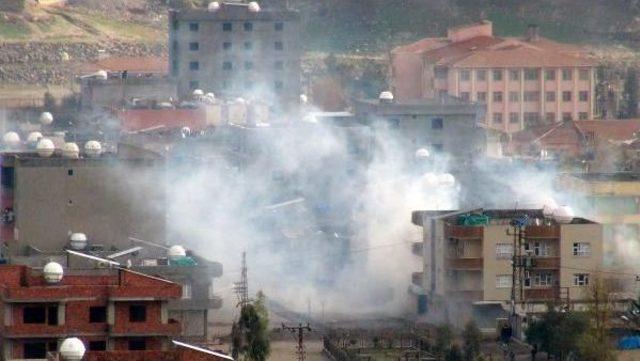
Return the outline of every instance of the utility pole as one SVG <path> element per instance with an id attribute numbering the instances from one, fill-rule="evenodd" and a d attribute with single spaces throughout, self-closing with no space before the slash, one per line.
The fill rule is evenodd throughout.
<path id="1" fill-rule="evenodd" d="M 240 306 L 241 308 L 245 306 L 251 302 L 249 298 L 248 281 L 246 259 L 246 252 L 242 252 L 242 258 L 241 281 L 234 283 L 234 289 L 238 298 L 238 302 L 237 307 Z"/>
<path id="2" fill-rule="evenodd" d="M 304 327 L 300 322 L 299 326 L 293 326 L 295 327 L 286 326 L 283 322 L 282 329 L 286 331 L 290 331 L 295 334 L 297 334 L 298 342 L 297 351 L 298 361 L 304 361 L 306 356 L 304 344 L 304 331 L 311 332 L 311 329 L 308 323 Z"/>
<path id="3" fill-rule="evenodd" d="M 513 236 L 512 274 L 511 297 L 511 306 L 510 325 L 512 332 L 518 330 L 516 304 L 521 303 L 524 309 L 525 298 L 524 291 L 524 283 L 526 275 L 533 266 L 533 258 L 524 253 L 525 235 L 525 229 L 529 222 L 529 218 L 526 214 L 521 216 L 514 216 L 510 223 L 512 231 L 507 230 L 507 235 Z"/>

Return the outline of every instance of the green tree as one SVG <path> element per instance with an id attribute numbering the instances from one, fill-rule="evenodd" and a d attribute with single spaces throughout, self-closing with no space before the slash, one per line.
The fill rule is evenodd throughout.
<path id="1" fill-rule="evenodd" d="M 270 353 L 270 347 L 267 330 L 254 304 L 249 304 L 242 307 L 240 318 L 238 324 L 244 336 L 245 341 L 239 351 L 247 360 L 256 361 L 265 361 Z"/>
<path id="2" fill-rule="evenodd" d="M 462 334 L 463 340 L 464 361 L 471 361 L 476 360 L 480 353 L 480 345 L 482 336 L 480 331 L 476 324 L 473 320 L 470 320 L 465 326 Z"/>
<path id="3" fill-rule="evenodd" d="M 453 338 L 453 334 L 451 329 L 448 325 L 444 324 L 437 327 L 434 345 L 434 354 L 438 360 L 443 360 L 451 347 L 452 342 Z"/>
<path id="4" fill-rule="evenodd" d="M 530 323 L 526 331 L 527 342 L 538 345 L 539 350 L 544 351 L 561 361 L 565 360 L 571 355 L 577 354 L 578 349 L 578 345 L 589 326 L 588 318 L 583 314 L 572 312 L 558 312 L 554 305 L 550 304 L 547 311 L 541 318 Z"/>
<path id="5" fill-rule="evenodd" d="M 638 105 L 639 87 L 637 75 L 635 68 L 628 68 L 627 74 L 624 85 L 624 94 L 626 107 L 625 108 L 625 118 L 636 118 L 638 115 Z"/>
<path id="6" fill-rule="evenodd" d="M 597 278 L 591 282 L 589 289 L 589 308 L 587 312 L 589 319 L 589 327 L 587 331 L 582 337 L 579 343 L 579 352 L 580 360 L 585 361 L 613 361 L 615 358 L 608 336 L 609 330 L 609 318 L 612 307 L 609 297 L 611 290 L 607 283 L 602 278 Z"/>

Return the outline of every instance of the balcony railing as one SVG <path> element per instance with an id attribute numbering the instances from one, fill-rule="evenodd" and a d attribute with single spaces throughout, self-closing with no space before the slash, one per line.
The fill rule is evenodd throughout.
<path id="1" fill-rule="evenodd" d="M 449 269 L 462 270 L 483 270 L 483 258 L 448 258 L 447 261 L 447 266 Z"/>
<path id="2" fill-rule="evenodd" d="M 483 227 L 479 226 L 467 226 L 447 225 L 445 229 L 445 236 L 450 237 L 462 239 L 467 238 L 467 239 L 471 238 L 480 239 L 483 237 Z"/>
<path id="3" fill-rule="evenodd" d="M 122 323 L 108 326 L 110 334 L 115 336 L 120 335 L 128 335 L 151 336 L 155 335 L 172 336 L 178 336 L 181 332 L 181 324 L 177 322 L 171 322 L 164 324 L 144 322 L 138 323 Z"/>
<path id="4" fill-rule="evenodd" d="M 525 289 L 525 299 L 528 300 L 544 301 L 557 300 L 559 297 L 559 287 L 549 287 L 547 288 L 537 288 Z"/>
<path id="5" fill-rule="evenodd" d="M 526 238 L 560 238 L 560 227 L 556 225 L 544 226 L 531 225 L 526 227 Z"/>
<path id="6" fill-rule="evenodd" d="M 534 257 L 535 267 L 537 269 L 556 269 L 560 268 L 560 258 L 558 257 Z"/>

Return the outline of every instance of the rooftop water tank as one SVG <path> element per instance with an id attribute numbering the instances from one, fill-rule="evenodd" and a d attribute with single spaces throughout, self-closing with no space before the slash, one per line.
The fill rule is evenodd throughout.
<path id="1" fill-rule="evenodd" d="M 77 144 L 72 142 L 68 142 L 63 145 L 62 152 L 63 157 L 68 158 L 79 158 L 80 151 L 78 146 Z"/>
<path id="2" fill-rule="evenodd" d="M 55 146 L 52 140 L 47 138 L 41 138 L 38 142 L 36 148 L 36 150 L 39 156 L 44 157 L 48 157 L 52 156 L 55 150 Z"/>
<path id="3" fill-rule="evenodd" d="M 186 256 L 186 251 L 183 246 L 177 245 L 173 245 L 175 246 L 171 246 L 167 252 L 167 256 L 170 260 L 174 261 L 181 258 Z"/>
<path id="4" fill-rule="evenodd" d="M 553 215 L 554 219 L 559 223 L 571 223 L 571 222 L 575 216 L 572 208 L 566 205 L 563 205 L 554 210 Z"/>
<path id="5" fill-rule="evenodd" d="M 50 284 L 54 284 L 59 282 L 62 280 L 64 271 L 62 266 L 58 263 L 54 262 L 49 262 L 44 266 L 43 271 L 43 276 L 46 282 Z"/>
<path id="6" fill-rule="evenodd" d="M 421 160 L 425 160 L 429 158 L 430 157 L 430 153 L 427 149 L 423 148 L 419 148 L 415 153 L 415 158 Z"/>
<path id="7" fill-rule="evenodd" d="M 209 12 L 214 12 L 220 9 L 220 3 L 216 1 L 209 3 L 207 8 Z"/>
<path id="8" fill-rule="evenodd" d="M 91 140 L 86 143 L 85 142 L 84 150 L 87 156 L 92 157 L 97 157 L 101 154 L 102 150 L 101 143 L 95 140 Z"/>
<path id="9" fill-rule="evenodd" d="M 86 349 L 83 343 L 80 339 L 75 337 L 67 338 L 60 344 L 59 353 L 63 360 L 68 361 L 81 361 L 85 354 Z"/>
<path id="10" fill-rule="evenodd" d="M 8 147 L 14 147 L 20 144 L 20 136 L 15 132 L 11 131 L 4 134 L 3 139 L 4 144 Z"/>
<path id="11" fill-rule="evenodd" d="M 34 131 L 34 132 L 29 133 L 27 138 L 27 142 L 30 146 L 34 146 L 35 147 L 40 139 L 44 137 L 43 136 L 41 132 Z"/>
<path id="12" fill-rule="evenodd" d="M 193 96 L 200 97 L 198 96 L 203 96 L 204 94 L 203 90 L 199 89 L 195 89 L 192 94 Z"/>
<path id="13" fill-rule="evenodd" d="M 70 237 L 70 247 L 75 250 L 82 250 L 86 248 L 88 242 L 87 239 L 86 235 L 83 233 L 72 233 Z"/>
<path id="14" fill-rule="evenodd" d="M 440 185 L 447 186 L 451 186 L 455 185 L 455 178 L 452 174 L 448 173 L 443 173 L 438 176 L 438 181 Z"/>
<path id="15" fill-rule="evenodd" d="M 382 102 L 391 102 L 394 100 L 394 96 L 392 92 L 388 91 L 382 91 L 379 96 L 379 100 Z"/>
<path id="16" fill-rule="evenodd" d="M 260 10 L 260 6 L 257 2 L 253 1 L 248 4 L 248 10 L 251 12 L 259 12 Z"/>
<path id="17" fill-rule="evenodd" d="M 53 121 L 53 117 L 51 113 L 49 112 L 44 112 L 40 114 L 39 120 L 42 125 L 50 125 Z"/>

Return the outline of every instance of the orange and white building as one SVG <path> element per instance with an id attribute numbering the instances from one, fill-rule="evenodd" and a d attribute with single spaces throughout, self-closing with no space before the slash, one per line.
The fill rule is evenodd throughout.
<path id="1" fill-rule="evenodd" d="M 526 125 L 556 122 L 564 120 L 593 119 L 595 104 L 595 61 L 587 57 L 583 49 L 574 45 L 559 43 L 539 36 L 537 26 L 530 26 L 525 37 L 494 37 L 492 23 L 486 20 L 472 25 L 449 29 L 446 38 L 426 38 L 408 45 L 391 50 L 391 89 L 397 99 L 404 100 L 436 97 L 444 93 L 474 102 L 486 103 L 486 123 L 508 133 L 524 129 Z"/>

